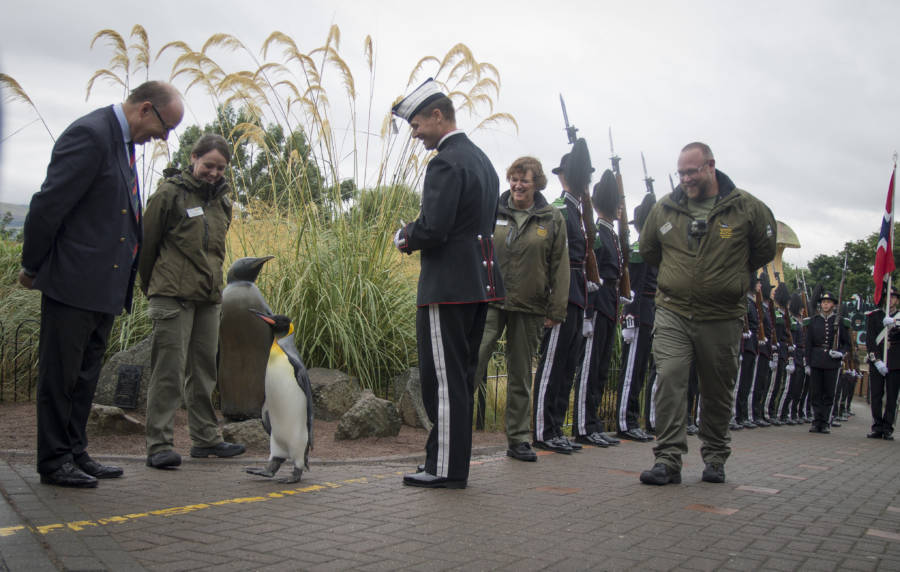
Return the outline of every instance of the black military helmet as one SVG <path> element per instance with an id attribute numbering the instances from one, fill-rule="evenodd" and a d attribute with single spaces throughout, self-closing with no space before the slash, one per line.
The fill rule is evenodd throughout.
<path id="1" fill-rule="evenodd" d="M 790 301 L 788 306 L 789 312 L 793 315 L 801 315 L 803 306 L 802 296 L 799 292 L 795 292 L 790 295 Z"/>
<path id="2" fill-rule="evenodd" d="M 834 294 L 826 290 L 822 292 L 817 301 L 820 302 L 823 300 L 830 300 L 836 304 L 838 303 L 838 299 Z"/>
<path id="3" fill-rule="evenodd" d="M 634 220 L 630 221 L 640 233 L 644 224 L 650 211 L 656 202 L 656 196 L 652 193 L 646 193 L 641 203 L 634 208 Z"/>
<path id="4" fill-rule="evenodd" d="M 775 288 L 774 298 L 776 302 L 779 306 L 783 308 L 787 306 L 790 302 L 791 296 L 790 292 L 786 284 L 782 282 Z"/>
<path id="5" fill-rule="evenodd" d="M 760 272 L 760 280 L 762 283 L 762 295 L 764 299 L 768 299 L 772 291 L 772 287 L 767 271 Z"/>
<path id="6" fill-rule="evenodd" d="M 617 214 L 617 208 L 620 201 L 618 193 L 618 188 L 615 176 L 611 170 L 606 169 L 603 173 L 599 182 L 594 185 L 592 195 L 592 204 L 597 211 L 614 216 Z"/>

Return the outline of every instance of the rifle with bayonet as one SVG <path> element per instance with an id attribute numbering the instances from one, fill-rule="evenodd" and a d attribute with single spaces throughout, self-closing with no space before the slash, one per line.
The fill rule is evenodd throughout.
<path id="1" fill-rule="evenodd" d="M 834 321 L 835 333 L 833 344 L 833 349 L 837 351 L 839 347 L 840 330 L 842 323 L 842 318 L 843 310 L 842 306 L 843 302 L 843 293 L 847 271 L 848 255 L 847 251 L 845 249 L 845 256 L 842 270 L 842 274 L 838 294 L 838 302 L 835 323 Z"/>
<path id="2" fill-rule="evenodd" d="M 621 297 L 628 299 L 632 298 L 629 270 L 630 248 L 627 209 L 625 203 L 625 198 L 623 181 L 619 165 L 620 158 L 615 154 L 612 135 L 610 126 L 609 131 L 609 138 L 610 144 L 612 169 L 615 176 L 620 201 L 617 213 L 618 225 L 618 235 L 623 262 L 622 277 L 619 283 L 619 293 Z M 652 179 L 651 181 L 651 191 L 652 193 Z"/>
<path id="3" fill-rule="evenodd" d="M 594 244 L 597 231 L 594 219 L 589 187 L 592 169 L 585 139 L 576 137 L 577 128 L 569 123 L 566 107 L 562 94 L 560 94 L 560 100 L 568 142 L 573 146 L 563 174 L 571 192 L 580 200 L 582 206 L 581 215 L 586 240 L 585 273 L 587 280 L 596 284 L 600 283 L 598 267 L 594 250 Z"/>

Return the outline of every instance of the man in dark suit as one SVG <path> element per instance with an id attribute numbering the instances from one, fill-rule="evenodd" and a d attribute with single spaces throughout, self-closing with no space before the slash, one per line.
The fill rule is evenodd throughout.
<path id="1" fill-rule="evenodd" d="M 466 488 L 471 451 L 474 377 L 489 302 L 504 299 L 504 290 L 493 254 L 493 232 L 498 208 L 499 179 L 487 156 L 456 127 L 453 103 L 430 78 L 391 110 L 410 123 L 413 137 L 422 141 L 426 149 L 439 151 L 428 164 L 424 180 L 420 215 L 416 220 L 400 228 L 393 241 L 401 252 L 421 251 L 421 266 L 417 297 L 417 325 L 418 355 L 424 406 L 433 425 L 426 443 L 426 461 L 421 471 L 403 476 L 405 485 L 432 488 Z"/>
<path id="2" fill-rule="evenodd" d="M 122 469 L 99 464 L 87 454 L 86 424 L 114 316 L 123 309 L 130 311 L 139 250 L 142 237 L 141 204 L 134 158 L 134 146 L 155 139 L 164 140 L 183 117 L 183 103 L 173 85 L 149 81 L 137 87 L 124 102 L 96 110 L 70 124 L 55 143 L 45 181 L 32 198 L 25 224 L 20 284 L 42 291 L 37 408 L 38 441 L 37 467 L 42 483 L 63 486 L 96 487 L 98 478 L 121 477 Z"/>

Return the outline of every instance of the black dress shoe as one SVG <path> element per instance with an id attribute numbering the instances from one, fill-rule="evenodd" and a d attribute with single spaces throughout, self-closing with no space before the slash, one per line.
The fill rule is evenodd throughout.
<path id="1" fill-rule="evenodd" d="M 103 465 L 91 459 L 90 459 L 76 463 L 83 472 L 98 479 L 116 478 L 123 476 L 123 469 L 119 467 Z"/>
<path id="2" fill-rule="evenodd" d="M 405 474 L 403 477 L 403 485 L 427 488 L 437 488 L 460 489 L 466 488 L 467 484 L 467 480 L 454 480 L 434 475 L 423 471 L 412 474 Z"/>
<path id="3" fill-rule="evenodd" d="M 174 468 L 180 465 L 182 461 L 181 456 L 176 452 L 172 450 L 165 450 L 147 456 L 146 466 L 159 469 L 167 469 Z"/>
<path id="4" fill-rule="evenodd" d="M 233 457 L 241 454 L 245 452 L 245 447 L 240 444 L 226 442 L 222 442 L 212 447 L 191 447 L 190 453 L 191 457 L 200 458 L 206 458 L 210 456 L 215 456 L 221 458 Z"/>
<path id="5" fill-rule="evenodd" d="M 424 472 L 425 470 L 425 464 L 418 464 L 416 468 L 417 472 Z"/>
<path id="6" fill-rule="evenodd" d="M 742 424 L 736 422 L 732 422 L 729 426 L 730 431 L 736 431 L 741 430 L 744 428 Z"/>
<path id="7" fill-rule="evenodd" d="M 776 418 L 772 418 L 769 422 L 774 426 L 779 426 L 783 425 L 783 422 L 780 420 Z"/>
<path id="8" fill-rule="evenodd" d="M 836 419 L 831 422 L 831 426 L 836 427 L 840 427 L 843 425 Z"/>
<path id="9" fill-rule="evenodd" d="M 893 432 L 891 431 L 885 431 L 883 435 L 884 440 L 894 441 Z"/>
<path id="10" fill-rule="evenodd" d="M 563 441 L 574 451 L 581 451 L 583 448 L 583 446 L 571 440 L 566 436 L 561 436 L 557 438 Z"/>
<path id="11" fill-rule="evenodd" d="M 699 433 L 699 429 L 700 428 L 695 425 L 691 424 L 686 429 L 686 433 L 691 436 L 696 435 Z"/>
<path id="12" fill-rule="evenodd" d="M 567 441 L 562 441 L 559 437 L 555 437 L 546 441 L 537 441 L 533 442 L 533 447 L 539 449 L 547 450 L 564 454 L 571 454 L 573 450 L 569 445 Z"/>
<path id="13" fill-rule="evenodd" d="M 509 447 L 506 452 L 507 456 L 521 461 L 530 462 L 537 462 L 537 455 L 531 447 L 529 443 L 525 442 L 521 442 Z M 420 470 L 420 472 L 424 471 L 424 464 Z"/>
<path id="14" fill-rule="evenodd" d="M 828 425 L 825 425 L 821 427 L 819 432 L 825 434 L 829 434 L 831 433 L 830 428 Z"/>
<path id="15" fill-rule="evenodd" d="M 769 427 L 772 425 L 763 419 L 759 419 L 754 422 L 756 427 L 765 428 L 765 427 Z"/>
<path id="16" fill-rule="evenodd" d="M 40 475 L 40 482 L 44 484 L 67 487 L 86 488 L 96 488 L 98 482 L 96 478 L 84 472 L 76 466 L 73 462 L 70 461 L 65 463 L 51 473 L 43 474 Z"/>
<path id="17" fill-rule="evenodd" d="M 746 420 L 742 422 L 742 426 L 746 429 L 753 429 L 757 428 L 757 426 L 754 422 L 747 420 Z"/>
<path id="18" fill-rule="evenodd" d="M 600 437 L 598 433 L 594 433 L 587 435 L 579 435 L 575 437 L 575 442 L 585 445 L 593 446 L 601 448 L 608 448 L 609 444 L 602 438 Z"/>
<path id="19" fill-rule="evenodd" d="M 883 439 L 884 437 L 884 433 L 880 431 L 872 431 L 866 435 L 867 438 L 876 439 Z"/>
<path id="20" fill-rule="evenodd" d="M 654 440 L 655 438 L 654 436 L 648 433 L 641 428 L 639 427 L 638 427 L 634 429 L 643 437 L 645 442 L 649 442 Z"/>
<path id="21" fill-rule="evenodd" d="M 615 437 L 603 432 L 597 432 L 597 435 L 606 442 L 609 446 L 615 446 L 620 445 L 621 441 Z M 654 437 L 647 435 L 652 440 Z"/>
<path id="22" fill-rule="evenodd" d="M 662 463 L 656 463 L 652 468 L 641 473 L 639 478 L 642 483 L 652 485 L 681 484 L 681 473 L 670 468 Z"/>
<path id="23" fill-rule="evenodd" d="M 645 437 L 639 432 L 635 429 L 630 429 L 626 431 L 621 431 L 617 432 L 616 436 L 620 438 L 640 442 L 646 442 Z"/>

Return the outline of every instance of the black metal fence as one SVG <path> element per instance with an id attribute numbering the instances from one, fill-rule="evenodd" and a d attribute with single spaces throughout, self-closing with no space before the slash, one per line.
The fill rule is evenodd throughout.
<path id="1" fill-rule="evenodd" d="M 32 402 L 36 396 L 37 376 L 39 321 L 31 319 L 27 319 L 20 322 L 13 327 L 9 324 L 0 321 L 0 402 Z"/>

